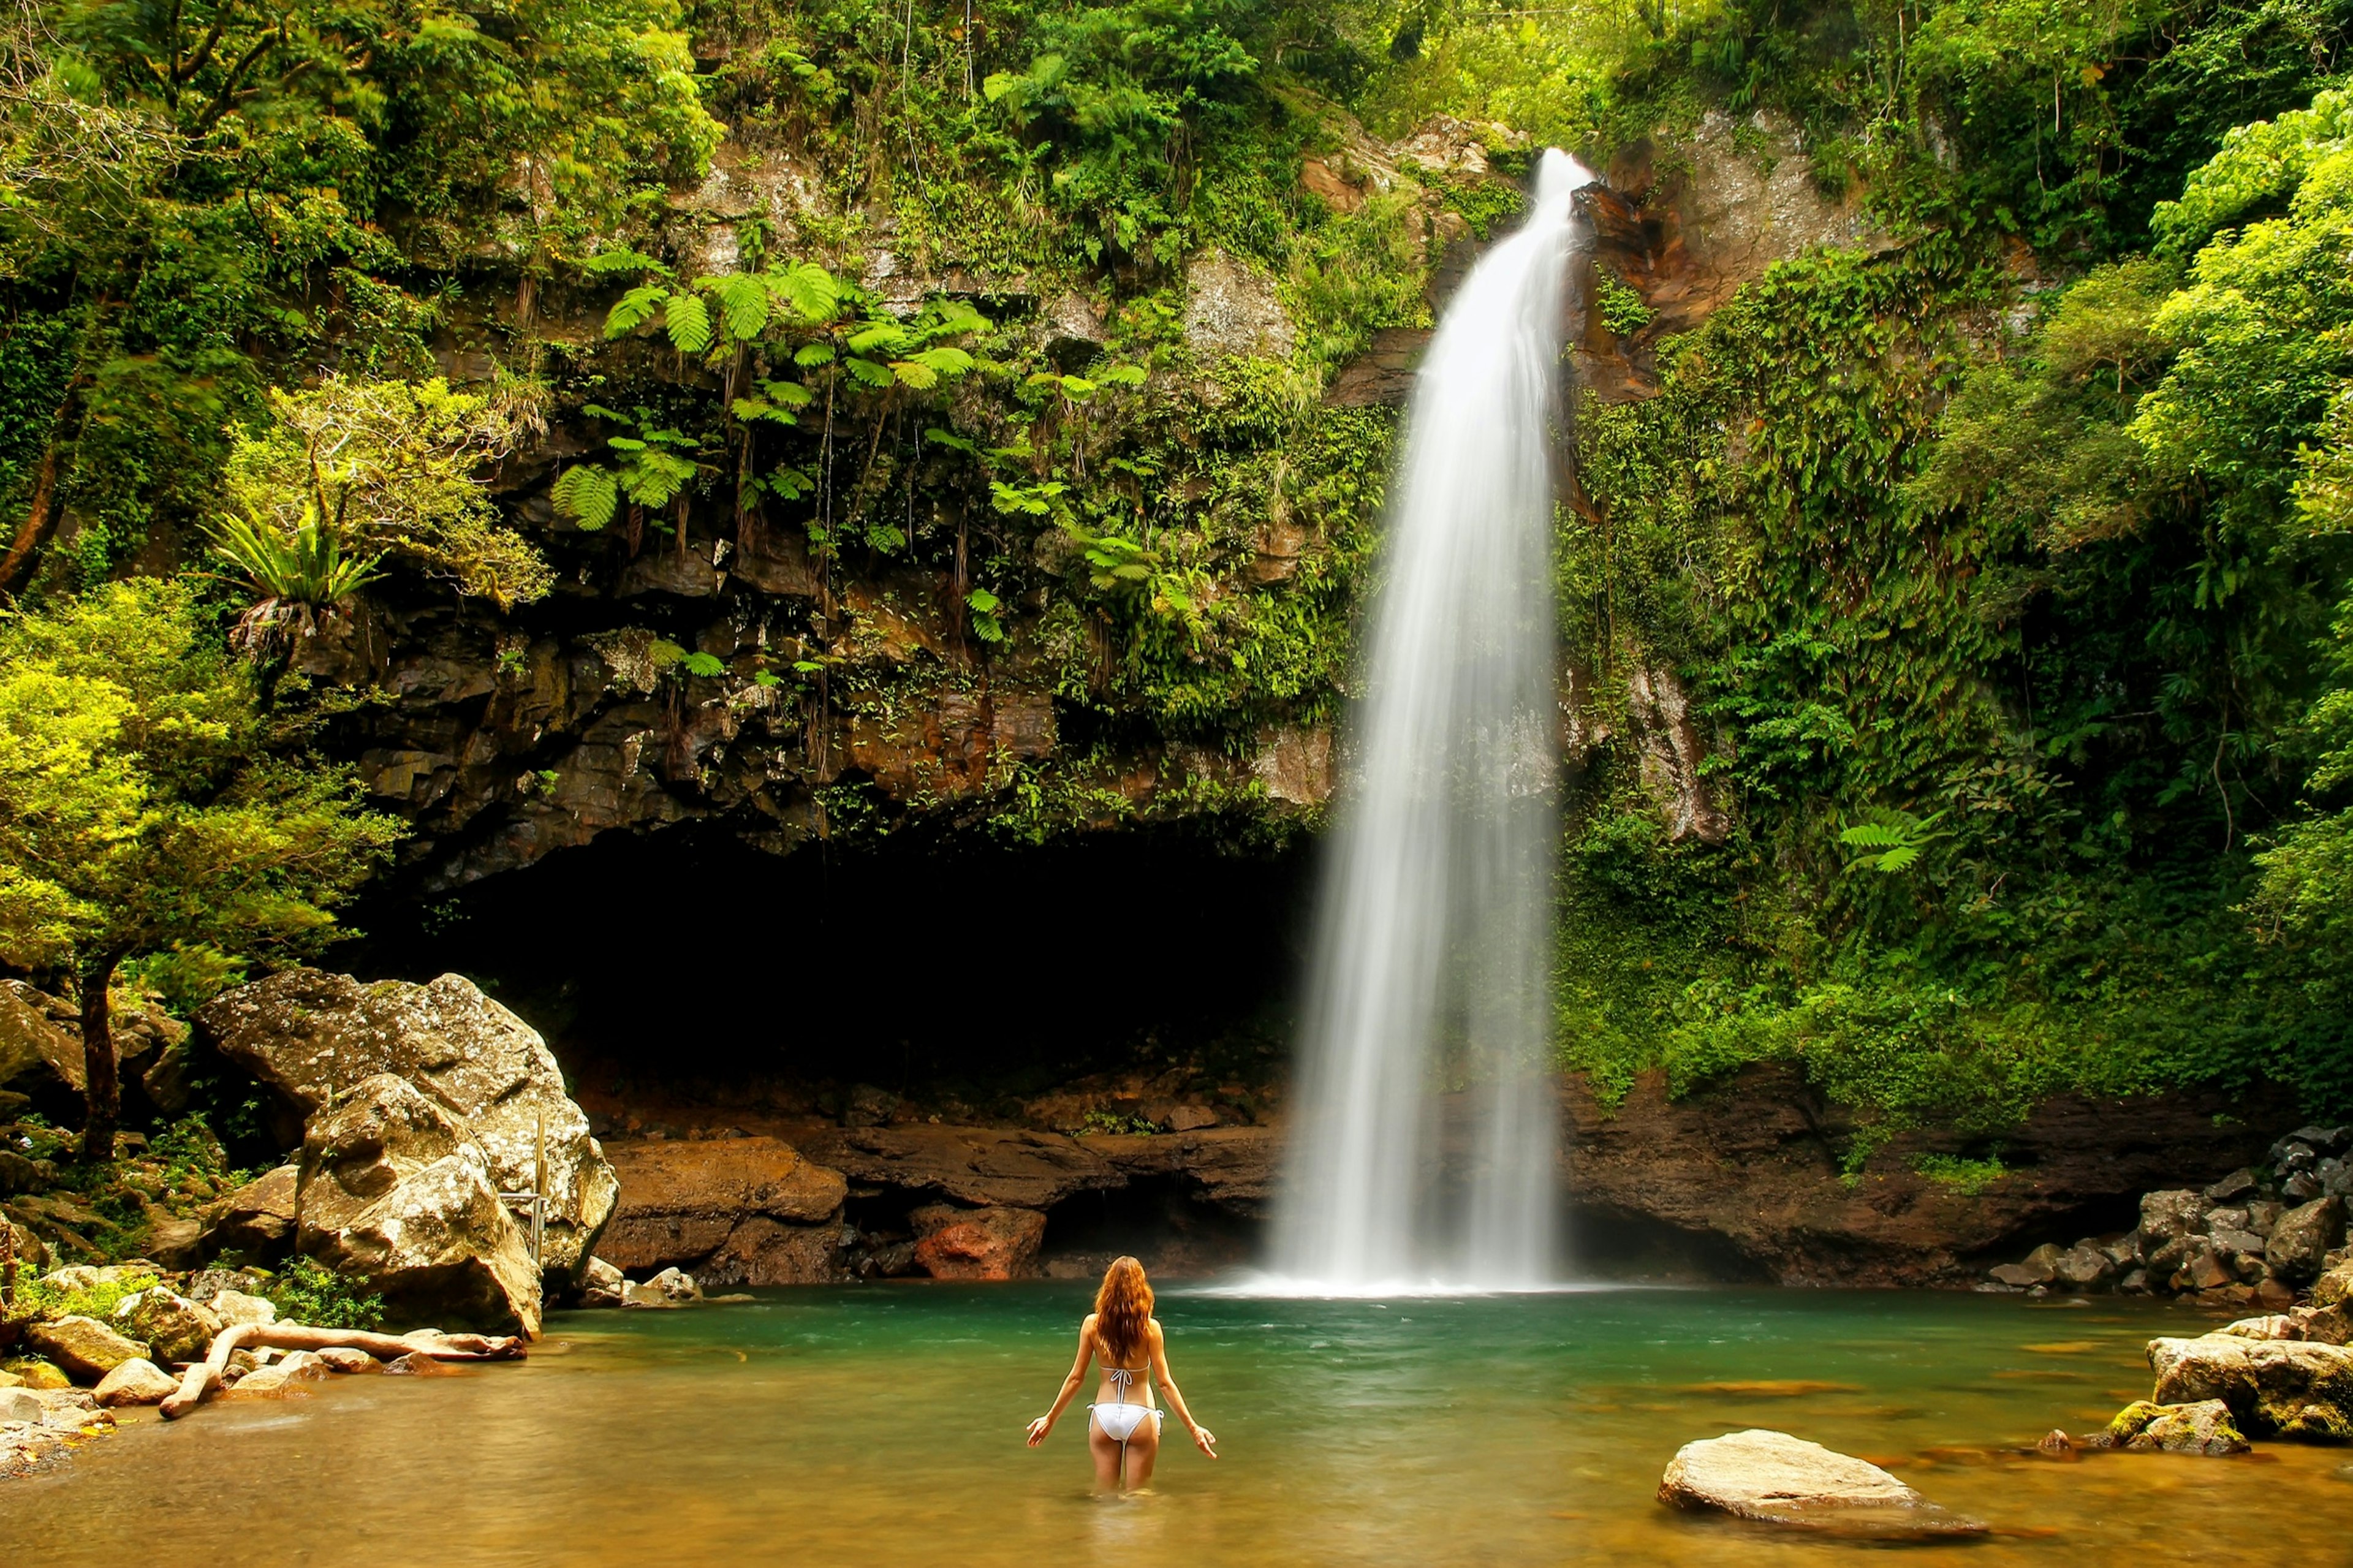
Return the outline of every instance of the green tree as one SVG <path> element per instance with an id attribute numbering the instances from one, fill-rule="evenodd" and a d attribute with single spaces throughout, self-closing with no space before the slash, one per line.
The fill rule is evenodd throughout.
<path id="1" fill-rule="evenodd" d="M 208 944 L 269 960 L 311 952 L 337 934 L 332 910 L 385 861 L 401 828 L 393 818 L 360 809 L 352 773 L 271 742 L 248 668 L 228 654 L 192 579 L 141 579 L 107 585 L 46 609 L 20 611 L 0 622 L 0 959 L 26 970 L 69 970 L 79 978 L 86 1068 L 85 1158 L 111 1158 L 121 1095 L 110 1021 L 109 984 L 127 958 Z"/>

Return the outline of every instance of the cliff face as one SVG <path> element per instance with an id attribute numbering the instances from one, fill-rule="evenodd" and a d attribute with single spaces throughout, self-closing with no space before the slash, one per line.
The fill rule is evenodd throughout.
<path id="1" fill-rule="evenodd" d="M 500 507 L 547 546 L 560 583 L 551 598 L 509 614 L 409 584 L 379 590 L 304 647 L 300 664 L 318 679 L 376 694 L 339 736 L 376 800 L 417 823 L 404 862 L 419 891 L 442 891 L 612 832 L 712 820 L 769 851 L 914 826 L 1006 840 L 1236 813 L 1277 834 L 1315 822 L 1335 784 L 1335 717 L 1346 690 L 1347 641 L 1393 424 L 1428 328 L 1380 328 L 1354 358 L 1319 368 L 1302 343 L 1286 285 L 1261 265 L 1213 246 L 1186 261 L 1176 335 L 1149 383 L 1101 421 L 1095 461 L 1151 446 L 1176 531 L 1149 542 L 1187 561 L 1187 621 L 1171 677 L 1137 673 L 1168 635 L 1072 586 L 1071 539 L 996 507 L 970 463 L 887 413 L 854 431 L 875 494 L 902 539 L 895 548 L 815 545 L 805 507 L 729 504 L 722 486 L 691 486 L 659 534 L 584 531 L 550 501 L 551 484 L 567 467 L 596 459 L 618 426 L 588 412 L 632 395 L 718 401 L 728 379 L 636 340 L 603 341 L 606 294 L 543 290 L 522 323 L 511 307 L 443 331 L 441 367 L 459 382 L 497 374 L 490 346 L 527 331 L 559 370 L 543 434 L 499 467 L 491 484 Z M 1648 395 L 1653 344 L 1697 321 L 1773 260 L 1862 234 L 1852 216 L 1814 195 L 1788 127 L 1761 120 L 1739 151 L 1717 116 L 1670 160 L 1640 144 L 1585 199 L 1599 238 L 1575 281 L 1577 384 L 1611 401 Z M 1507 189 L 1478 128 L 1440 121 L 1392 145 L 1376 142 L 1337 111 L 1312 105 L 1340 146 L 1301 160 L 1298 192 L 1357 222 L 1376 213 L 1434 310 L 1467 269 L 1479 243 L 1440 189 Z M 1623 744 L 1672 837 L 1720 840 L 1729 825 L 1697 771 L 1713 742 L 1692 720 L 1672 665 L 1636 647 L 1565 648 L 1562 740 L 1572 774 Z M 917 263 L 878 219 L 849 268 L 894 310 L 948 296 L 973 303 L 996 323 L 995 353 L 1061 374 L 1117 357 L 1105 287 Z M 700 186 L 674 194 L 664 228 L 678 273 L 742 265 L 734 235 L 757 223 L 779 249 L 847 218 L 793 155 L 728 142 Z M 1620 334 L 1587 307 L 1599 268 L 1650 302 L 1649 324 Z M 1321 398 L 1235 435 L 1236 398 L 1262 399 L 1268 377 Z M 976 430 L 1004 429 L 1008 395 L 975 386 L 940 413 Z M 976 586 L 1031 584 L 979 626 L 968 600 Z M 1302 629 L 1280 647 L 1260 626 L 1277 620 Z"/>

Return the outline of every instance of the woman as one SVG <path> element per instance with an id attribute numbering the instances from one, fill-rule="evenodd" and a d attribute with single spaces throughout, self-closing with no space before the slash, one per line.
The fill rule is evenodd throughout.
<path id="1" fill-rule="evenodd" d="M 1138 1260 L 1121 1256 L 1109 1266 L 1091 1313 L 1082 1323 L 1076 1358 L 1050 1412 L 1029 1425 L 1028 1446 L 1039 1447 L 1079 1388 L 1091 1359 L 1100 1358 L 1104 1370 L 1096 1402 L 1090 1405 L 1090 1443 L 1099 1490 L 1138 1489 L 1148 1484 L 1156 1457 L 1162 1413 L 1152 1405 L 1152 1386 L 1157 1384 L 1203 1454 L 1215 1460 L 1215 1436 L 1194 1421 L 1169 1372 L 1162 1328 L 1151 1315 L 1155 1297 Z"/>

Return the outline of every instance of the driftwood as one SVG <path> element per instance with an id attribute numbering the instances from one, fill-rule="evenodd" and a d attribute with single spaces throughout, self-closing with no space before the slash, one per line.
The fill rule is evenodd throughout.
<path id="1" fill-rule="evenodd" d="M 520 1360 L 527 1353 L 525 1342 L 517 1337 L 420 1331 L 404 1337 L 358 1330 L 320 1328 L 294 1323 L 267 1325 L 237 1324 L 227 1327 L 214 1338 L 204 1360 L 188 1367 L 176 1392 L 160 1404 L 160 1413 L 166 1421 L 186 1415 L 224 1384 L 228 1363 L 239 1349 L 257 1346 L 286 1350 L 357 1349 L 385 1361 L 417 1352 L 438 1361 Z"/>

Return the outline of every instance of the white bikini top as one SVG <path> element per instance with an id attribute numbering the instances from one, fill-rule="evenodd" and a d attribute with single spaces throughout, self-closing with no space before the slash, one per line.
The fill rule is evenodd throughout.
<path id="1" fill-rule="evenodd" d="M 1113 1387 L 1124 1402 L 1134 1378 L 1140 1373 L 1146 1372 L 1148 1368 L 1129 1369 L 1105 1366 L 1105 1373 Z"/>

